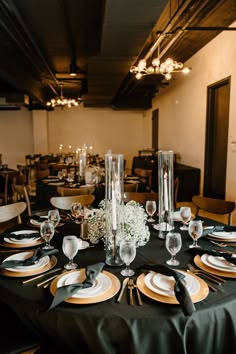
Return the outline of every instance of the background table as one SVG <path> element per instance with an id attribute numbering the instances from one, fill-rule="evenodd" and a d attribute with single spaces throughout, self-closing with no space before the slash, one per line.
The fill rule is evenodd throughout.
<path id="1" fill-rule="evenodd" d="M 192 201 L 192 195 L 199 195 L 200 181 L 200 169 L 194 167 L 181 164 L 177 163 L 174 163 L 174 178 L 177 177 L 179 178 L 179 185 L 177 202 L 188 201 Z M 152 169 L 152 190 L 158 193 L 158 161 L 157 157 L 151 156 L 139 157 L 141 156 L 137 156 L 133 158 L 132 169 L 132 174 L 135 175 L 134 171 L 136 167 L 137 168 Z"/>
<path id="2" fill-rule="evenodd" d="M 49 289 L 37 288 L 34 283 L 21 285 L 22 278 L 8 278 L 0 275 L 0 298 L 11 306 L 25 323 L 32 328 L 50 343 L 55 353 L 78 354 L 150 354 L 154 353 L 163 354 L 175 354 L 179 353 L 188 354 L 223 354 L 236 346 L 236 279 L 228 279 L 224 285 L 218 286 L 218 293 L 210 292 L 207 298 L 200 302 L 195 304 L 197 310 L 190 317 L 184 316 L 180 306 L 161 303 L 148 298 L 142 294 L 143 306 L 130 306 L 125 296 L 119 305 L 115 297 L 101 303 L 89 305 L 75 305 L 67 303 L 63 303 L 48 312 L 46 310 L 52 299 Z M 164 263 L 170 256 L 165 247 L 165 242 L 157 237 L 158 233 L 151 227 L 151 239 L 146 245 L 137 249 L 137 255 L 131 267 L 136 269 L 136 275 L 140 274 L 137 268 L 145 263 Z M 75 259 L 81 267 L 105 260 L 105 253 L 102 245 L 93 248 L 89 248 L 79 252 Z M 193 257 L 188 250 L 188 246 L 192 241 L 186 231 L 182 231 L 183 246 L 177 257 L 181 262 L 179 269 L 186 269 L 187 263 L 192 262 Z M 52 243 L 61 250 L 63 236 L 67 234 L 74 234 L 79 236 L 80 230 L 79 225 L 68 224 L 58 228 L 59 233 L 53 238 Z M 123 278 L 120 274 L 121 267 L 111 267 L 105 266 L 105 270 L 113 272 L 122 282 Z M 63 266 L 68 259 L 60 252 L 57 266 Z M 203 238 L 199 240 L 200 246 L 212 246 L 209 240 Z M 212 225 L 211 221 L 205 219 L 204 224 Z M 1 252 L 1 260 L 8 255 Z M 176 223 L 176 231 L 180 224 Z"/>

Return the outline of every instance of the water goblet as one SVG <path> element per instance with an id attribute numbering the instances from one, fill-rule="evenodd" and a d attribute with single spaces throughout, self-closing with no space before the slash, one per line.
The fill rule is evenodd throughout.
<path id="1" fill-rule="evenodd" d="M 121 274 L 124 276 L 131 276 L 135 274 L 134 270 L 130 269 L 130 263 L 135 259 L 136 253 L 136 246 L 135 241 L 131 240 L 122 240 L 120 243 L 119 252 L 121 260 L 125 263 L 126 267 L 126 268 L 121 271 Z"/>
<path id="2" fill-rule="evenodd" d="M 193 242 L 190 246 L 189 244 L 189 248 L 195 248 L 200 247 L 197 242 L 200 237 L 202 234 L 203 230 L 202 221 L 200 220 L 193 220 L 191 221 L 190 221 L 188 230 L 189 234 L 193 240 Z"/>
<path id="3" fill-rule="evenodd" d="M 57 176 L 60 181 L 63 180 L 64 176 L 62 171 L 58 171 Z"/>
<path id="4" fill-rule="evenodd" d="M 153 216 L 155 213 L 157 208 L 156 203 L 156 201 L 152 201 L 148 200 L 147 202 L 146 200 L 146 211 L 149 216 L 151 216 L 146 220 L 149 222 L 155 222 L 155 218 L 154 220 Z"/>
<path id="5" fill-rule="evenodd" d="M 62 247 L 63 252 L 65 255 L 69 260 L 69 262 L 64 265 L 64 268 L 68 270 L 76 269 L 78 266 L 78 264 L 73 262 L 73 260 L 77 253 L 78 252 L 80 243 L 78 238 L 76 236 L 72 235 L 67 235 L 69 236 L 64 236 L 63 240 Z"/>
<path id="6" fill-rule="evenodd" d="M 60 214 L 58 209 L 52 209 L 54 210 L 49 210 L 48 213 L 48 220 L 52 222 L 54 225 L 55 230 L 58 225 L 60 220 Z"/>
<path id="7" fill-rule="evenodd" d="M 190 221 L 191 217 L 191 209 L 190 207 L 186 207 L 184 206 L 180 208 L 180 217 L 183 224 L 183 226 L 179 228 L 182 230 L 188 230 L 187 222 L 188 223 Z"/>
<path id="8" fill-rule="evenodd" d="M 166 248 L 171 255 L 171 258 L 165 262 L 171 266 L 176 266 L 180 264 L 180 262 L 175 258 L 176 254 L 180 251 L 182 244 L 181 234 L 179 233 L 175 233 L 169 232 L 166 236 L 166 240 L 165 242 Z"/>
<path id="9" fill-rule="evenodd" d="M 74 219 L 75 219 L 75 223 L 79 224 L 81 223 L 84 216 L 83 208 L 81 204 L 82 203 L 77 203 L 75 202 L 71 204 L 71 214 Z M 79 220 L 80 219 L 82 220 Z"/>
<path id="10" fill-rule="evenodd" d="M 46 243 L 44 247 L 41 248 L 44 249 L 53 249 L 54 247 L 50 244 L 50 240 L 51 240 L 54 234 L 55 229 L 54 227 L 54 223 L 49 220 L 44 220 L 40 225 L 40 234 L 42 238 L 46 241 Z"/>

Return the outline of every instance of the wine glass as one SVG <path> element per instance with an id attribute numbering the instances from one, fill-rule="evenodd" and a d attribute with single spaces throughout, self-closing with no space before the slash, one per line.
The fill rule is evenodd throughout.
<path id="1" fill-rule="evenodd" d="M 136 255 L 136 246 L 135 241 L 131 240 L 122 240 L 120 243 L 119 253 L 120 255 L 121 260 L 125 262 L 126 268 L 120 272 L 124 276 L 131 276 L 135 274 L 134 270 L 130 269 L 130 264 L 134 259 Z"/>
<path id="2" fill-rule="evenodd" d="M 200 247 L 197 242 L 200 237 L 202 234 L 203 230 L 202 221 L 200 220 L 193 220 L 191 221 L 190 221 L 188 230 L 189 234 L 193 240 L 193 243 L 190 245 L 188 246 L 191 248 L 195 248 Z"/>
<path id="3" fill-rule="evenodd" d="M 55 230 L 58 225 L 60 220 L 60 214 L 58 209 L 52 209 L 54 210 L 49 210 L 48 213 L 48 220 L 52 222 L 54 225 Z"/>
<path id="4" fill-rule="evenodd" d="M 186 207 L 184 206 L 180 208 L 180 216 L 182 223 L 183 221 L 183 226 L 179 228 L 182 230 L 188 230 L 187 222 L 188 223 L 190 221 L 191 217 L 191 209 L 190 207 Z"/>
<path id="5" fill-rule="evenodd" d="M 83 208 L 81 204 L 82 203 L 80 203 L 75 202 L 71 204 L 71 214 L 74 219 L 75 217 L 75 223 L 79 224 L 83 221 L 81 220 L 80 222 L 79 218 L 81 218 L 82 219 L 84 215 Z"/>
<path id="6" fill-rule="evenodd" d="M 148 200 L 150 201 L 146 201 L 146 211 L 149 216 L 150 216 L 147 221 L 151 222 L 155 222 L 155 219 L 152 217 L 155 213 L 157 208 L 156 203 L 156 201 L 152 201 Z"/>
<path id="7" fill-rule="evenodd" d="M 49 220 L 44 220 L 40 225 L 40 234 L 42 238 L 46 241 L 46 245 L 43 247 L 41 248 L 46 249 L 53 249 L 54 247 L 50 244 L 50 240 L 51 240 L 54 234 L 55 229 L 54 227 L 54 223 Z"/>
<path id="8" fill-rule="evenodd" d="M 64 265 L 64 268 L 68 270 L 76 269 L 78 266 L 78 264 L 74 263 L 73 260 L 79 249 L 79 240 L 76 236 L 70 235 L 66 236 L 64 236 L 62 246 L 63 253 L 64 253 L 67 258 L 68 256 L 69 261 L 68 263 Z"/>
<path id="9" fill-rule="evenodd" d="M 180 262 L 175 258 L 176 254 L 180 251 L 182 244 L 181 234 L 179 233 L 175 233 L 169 232 L 166 236 L 166 240 L 165 242 L 166 248 L 171 255 L 171 258 L 165 262 L 171 266 L 176 266 L 180 264 Z"/>

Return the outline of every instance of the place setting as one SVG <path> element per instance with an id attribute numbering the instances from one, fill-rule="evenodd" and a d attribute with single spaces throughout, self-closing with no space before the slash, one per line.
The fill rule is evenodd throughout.
<path id="1" fill-rule="evenodd" d="M 171 258 L 166 261 L 168 266 L 160 264 L 152 265 L 145 265 L 141 268 L 145 270 L 137 279 L 137 286 L 140 291 L 148 297 L 157 301 L 169 304 L 179 304 L 183 307 L 183 311 L 187 314 L 193 311 L 193 305 L 191 308 L 191 303 L 195 303 L 201 301 L 207 297 L 209 293 L 209 288 L 206 282 L 195 274 L 189 273 L 183 270 L 173 269 L 173 267 L 177 266 L 181 263 L 176 258 L 176 254 L 180 251 L 182 244 L 181 233 L 177 233 L 171 232 L 166 235 L 166 240 L 165 242 L 166 248 L 171 255 Z M 188 304 L 186 309 L 184 304 Z"/>
<path id="2" fill-rule="evenodd" d="M 1 246 L 8 248 L 25 248 L 34 246 L 38 246 L 45 242 L 41 237 L 40 233 L 38 231 L 26 229 L 27 230 L 20 230 L 9 232 L 4 234 L 0 243 Z"/>
<path id="3" fill-rule="evenodd" d="M 120 288 L 120 281 L 114 274 L 103 270 L 105 263 L 100 262 L 96 264 L 87 266 L 86 268 L 78 269 L 78 264 L 74 262 L 74 258 L 81 248 L 81 240 L 73 235 L 68 235 L 63 238 L 62 248 L 64 255 L 70 260 L 63 266 L 68 272 L 62 274 L 54 278 L 50 285 L 50 290 L 54 298 L 50 308 L 54 307 L 63 301 L 74 304 L 90 304 L 104 301 L 116 295 Z"/>
<path id="4" fill-rule="evenodd" d="M 4 259 L 0 265 L 0 274 L 11 277 L 25 277 L 40 274 L 46 272 L 55 267 L 57 263 L 57 259 L 55 255 L 59 252 L 57 249 L 49 249 L 51 250 L 40 248 L 35 249 L 37 250 L 31 251 L 19 252 L 12 255 Z"/>

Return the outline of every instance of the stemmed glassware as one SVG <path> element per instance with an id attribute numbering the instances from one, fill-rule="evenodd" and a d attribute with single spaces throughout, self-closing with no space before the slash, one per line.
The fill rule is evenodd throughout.
<path id="1" fill-rule="evenodd" d="M 135 274 L 134 270 L 130 269 L 130 263 L 135 259 L 136 253 L 136 246 L 135 241 L 131 240 L 122 240 L 120 243 L 119 253 L 120 255 L 121 260 L 125 263 L 126 267 L 126 268 L 121 271 L 121 274 L 124 276 L 131 276 Z"/>
<path id="2" fill-rule="evenodd" d="M 146 201 L 146 211 L 149 216 L 150 216 L 147 221 L 150 222 L 155 222 L 155 218 L 154 220 L 153 216 L 155 213 L 157 208 L 156 201 L 152 201 L 148 200 L 150 201 Z"/>
<path id="3" fill-rule="evenodd" d="M 171 266 L 176 266 L 180 264 L 180 263 L 175 257 L 176 255 L 180 250 L 182 246 L 182 242 L 181 235 L 180 233 L 175 233 L 169 232 L 166 236 L 166 240 L 165 242 L 166 248 L 171 255 L 171 258 L 165 262 Z"/>
<path id="4" fill-rule="evenodd" d="M 190 221 L 188 230 L 189 234 L 193 240 L 193 243 L 190 245 L 188 246 L 191 248 L 195 248 L 200 247 L 197 242 L 200 237 L 201 237 L 203 230 L 202 221 L 200 220 L 193 220 L 191 221 Z"/>
<path id="5" fill-rule="evenodd" d="M 83 220 L 84 214 L 83 208 L 81 204 L 82 203 L 77 203 L 75 202 L 71 204 L 71 214 L 74 219 L 75 219 L 75 223 L 79 224 L 83 221 L 82 218 Z M 81 220 L 79 220 L 80 218 Z"/>
<path id="6" fill-rule="evenodd" d="M 69 261 L 68 263 L 64 265 L 64 268 L 68 270 L 76 269 L 78 266 L 78 264 L 73 262 L 73 260 L 77 253 L 79 249 L 79 240 L 76 236 L 72 235 L 67 235 L 69 236 L 64 236 L 62 246 L 63 253 L 64 253 L 67 258 L 68 256 Z"/>
<path id="7" fill-rule="evenodd" d="M 54 225 L 54 223 L 49 220 L 44 220 L 40 225 L 40 234 L 42 238 L 46 241 L 46 243 L 44 247 L 41 248 L 44 249 L 51 249 L 55 248 L 50 244 L 50 241 L 54 235 L 55 230 Z"/>
<path id="8" fill-rule="evenodd" d="M 183 223 L 183 226 L 179 228 L 182 230 L 188 230 L 187 222 L 188 223 L 190 221 L 191 217 L 191 209 L 190 207 L 186 207 L 184 206 L 180 208 L 180 217 Z"/>
<path id="9" fill-rule="evenodd" d="M 55 230 L 58 225 L 60 221 L 60 214 L 58 209 L 52 209 L 54 210 L 49 210 L 48 213 L 48 220 L 51 221 L 54 225 L 54 229 L 55 227 Z"/>

